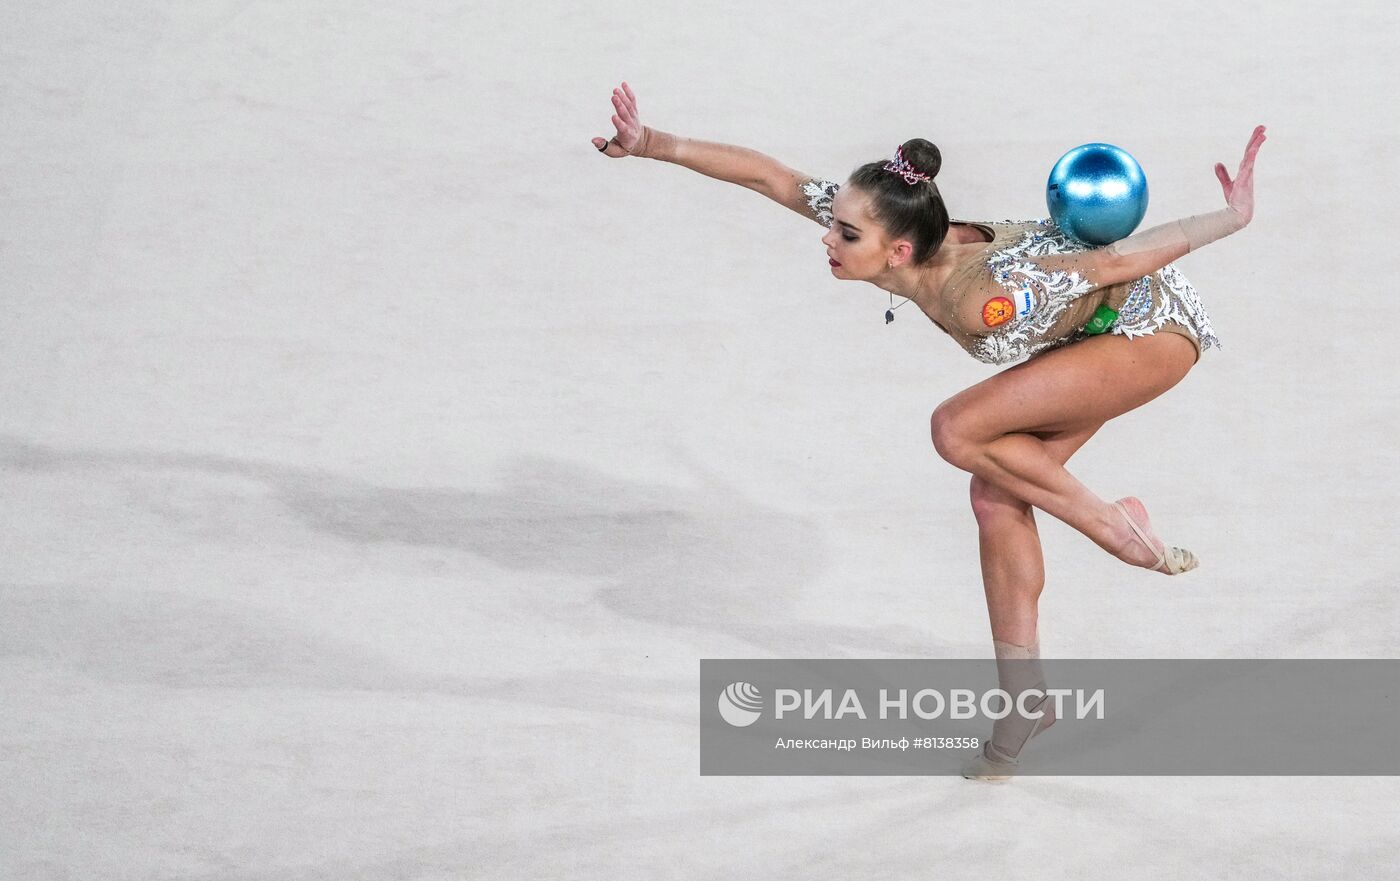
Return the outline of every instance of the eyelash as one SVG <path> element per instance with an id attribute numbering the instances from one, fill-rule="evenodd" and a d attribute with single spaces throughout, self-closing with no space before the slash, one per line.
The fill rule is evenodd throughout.
<path id="1" fill-rule="evenodd" d="M 851 236 L 843 233 L 842 238 L 847 241 L 856 241 L 858 237 Z"/>

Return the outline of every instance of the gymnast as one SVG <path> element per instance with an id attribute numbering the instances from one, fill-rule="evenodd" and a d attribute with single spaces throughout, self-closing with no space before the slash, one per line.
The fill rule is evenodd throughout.
<path id="1" fill-rule="evenodd" d="M 1069 237 L 1050 220 L 991 223 L 952 220 L 934 180 L 942 162 L 938 148 L 919 137 L 901 144 L 891 159 L 860 165 L 843 185 L 793 170 L 767 155 L 742 147 L 677 136 L 640 124 L 635 93 L 625 81 L 612 95 L 614 137 L 593 139 L 594 147 L 609 158 L 640 157 L 666 161 L 754 190 L 823 225 L 830 272 L 837 279 L 868 282 L 890 293 L 886 322 L 894 318 L 893 296 L 914 302 L 933 323 L 979 361 L 1009 367 L 941 402 L 931 414 L 931 442 L 942 459 L 971 474 L 970 500 L 978 526 L 981 569 L 1001 687 L 1011 695 L 1046 687 L 1039 663 L 1038 599 L 1044 585 L 1044 567 L 1033 507 L 1060 519 L 1124 562 L 1172 576 L 1197 567 L 1195 554 L 1160 541 L 1142 502 L 1133 496 L 1106 503 L 1066 470 L 1064 464 L 1105 422 L 1159 397 L 1185 377 L 1205 348 L 1220 345 L 1198 293 L 1170 261 L 1243 228 L 1253 219 L 1253 161 L 1266 136 L 1263 125 L 1254 129 L 1235 177 L 1216 164 L 1227 207 L 1146 229 L 1104 247 L 1093 248 Z M 992 737 L 962 774 L 972 779 L 1005 780 L 1015 773 L 1024 744 L 1056 721 L 1049 698 L 1042 698 L 1028 718 L 1014 712 L 994 724 Z M 1116 314 L 1112 326 L 1102 327 L 1101 316 Z"/>

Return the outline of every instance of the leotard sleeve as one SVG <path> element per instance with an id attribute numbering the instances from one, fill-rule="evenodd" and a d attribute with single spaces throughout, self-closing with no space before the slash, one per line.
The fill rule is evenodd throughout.
<path id="1" fill-rule="evenodd" d="M 800 189 L 805 199 L 810 216 L 819 223 L 829 228 L 833 221 L 831 207 L 834 196 L 841 186 L 837 182 L 820 178 L 810 178 L 800 184 Z"/>

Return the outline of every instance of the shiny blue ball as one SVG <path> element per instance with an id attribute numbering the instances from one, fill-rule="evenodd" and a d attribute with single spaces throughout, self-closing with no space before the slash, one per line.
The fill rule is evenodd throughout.
<path id="1" fill-rule="evenodd" d="M 1047 203 L 1050 215 L 1057 225 L 1070 236 L 1090 245 L 1105 245 L 1130 235 L 1145 216 L 1148 203 L 1148 187 L 1142 168 L 1127 151 L 1106 143 L 1090 143 L 1075 148 L 1060 158 L 1051 171 L 1047 185 Z"/>

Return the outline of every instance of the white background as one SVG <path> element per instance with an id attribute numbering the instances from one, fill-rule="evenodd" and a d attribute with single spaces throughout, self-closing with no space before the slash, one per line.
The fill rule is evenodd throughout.
<path id="1" fill-rule="evenodd" d="M 1047 657 L 1394 657 L 1399 650 L 1394 222 L 1398 13 L 1386 3 L 604 4 L 157 2 L 0 5 L 0 877 L 21 879 L 870 878 L 1373 877 L 1400 861 L 1395 778 L 1024 778 L 1003 786 L 948 778 L 700 778 L 696 684 L 700 657 L 989 657 L 991 650 L 965 475 L 934 455 L 926 421 L 935 404 L 988 373 L 911 308 L 886 327 L 884 291 L 831 279 L 816 224 L 746 191 L 661 162 L 601 157 L 588 139 L 611 136 L 609 90 L 626 78 L 647 124 L 685 136 L 742 144 L 836 181 L 912 136 L 935 140 L 945 155 L 939 184 L 956 218 L 1042 217 L 1048 168 L 1073 145 L 1106 140 L 1138 158 L 1152 187 L 1147 226 L 1224 205 L 1213 163 L 1235 170 L 1254 124 L 1265 123 L 1253 225 L 1179 263 L 1202 294 L 1223 344 L 1160 400 L 1110 423 L 1069 464 L 1101 497 L 1141 496 L 1164 538 L 1198 553 L 1203 567 L 1174 581 L 1124 566 L 1042 513 L 1048 575 L 1039 632 Z"/>

